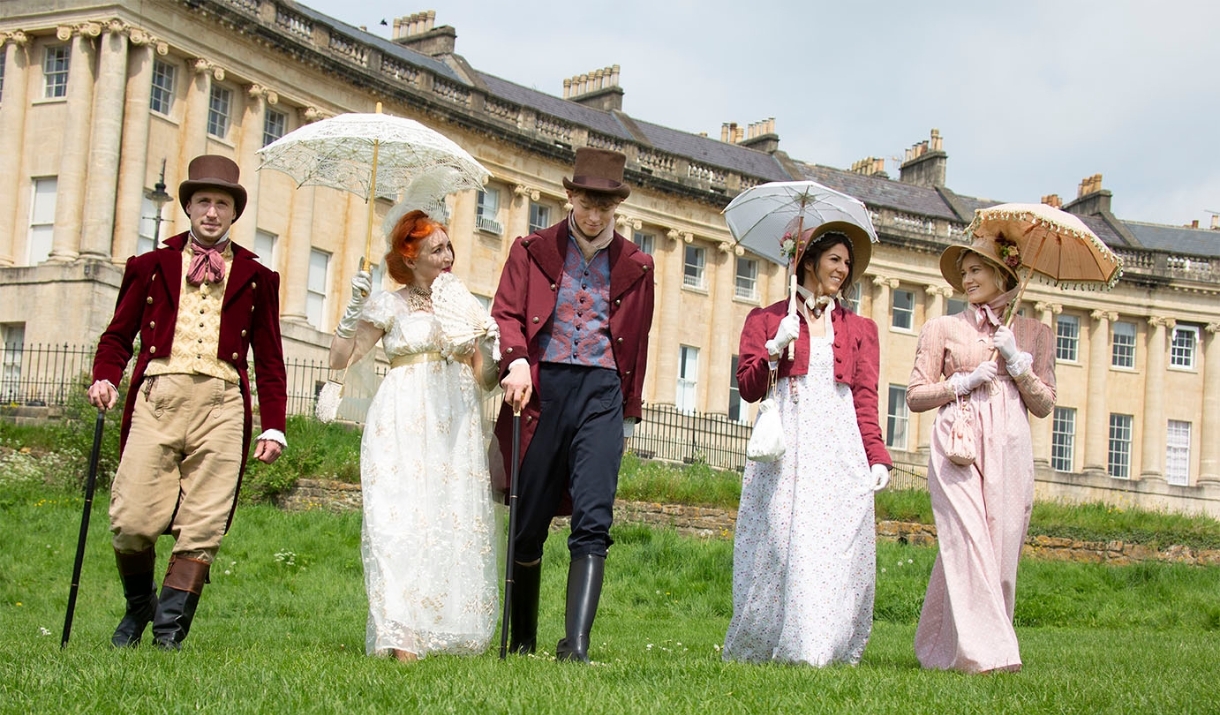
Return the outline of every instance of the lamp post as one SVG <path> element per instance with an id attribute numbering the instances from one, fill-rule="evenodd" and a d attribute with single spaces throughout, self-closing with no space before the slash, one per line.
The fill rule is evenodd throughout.
<path id="1" fill-rule="evenodd" d="M 156 207 L 156 215 L 152 217 L 146 217 L 154 221 L 154 248 L 160 243 L 160 225 L 165 220 L 162 216 L 162 211 L 165 204 L 170 202 L 174 199 L 166 192 L 165 175 L 166 160 L 163 158 L 159 181 L 155 183 L 153 190 L 146 190 L 145 197 L 154 203 Z"/>

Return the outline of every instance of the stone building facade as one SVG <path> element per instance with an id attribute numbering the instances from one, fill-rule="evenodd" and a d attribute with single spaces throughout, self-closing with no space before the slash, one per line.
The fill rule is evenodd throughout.
<path id="1" fill-rule="evenodd" d="M 610 147 L 628 154 L 627 180 L 636 188 L 619 210 L 618 228 L 656 258 L 657 303 L 645 400 L 745 420 L 751 416 L 732 388 L 737 336 L 748 311 L 784 297 L 784 270 L 736 247 L 719 212 L 734 195 L 761 182 L 809 178 L 858 197 L 869 206 L 882 240 L 858 289 L 857 310 L 878 322 L 882 341 L 881 422 L 899 461 L 922 464 L 932 416 L 908 414 L 902 401 L 919 329 L 927 319 L 961 308 L 936 267 L 943 246 L 960 240 L 975 209 L 997 203 L 953 192 L 945 186 L 947 156 L 938 133 L 910 148 L 896 178 L 885 175 L 885 161 L 869 158 L 843 170 L 799 161 L 781 151 L 773 120 L 723 125 L 720 138 L 677 131 L 625 113 L 617 65 L 565 80 L 561 96 L 533 90 L 472 67 L 456 51 L 456 31 L 425 12 L 396 20 L 390 41 L 288 0 L 60 0 L 51 9 L 37 0 L 4 0 L 0 30 L 0 150 L 9 168 L 0 178 L 0 327 L 3 343 L 93 342 L 109 319 L 125 259 L 189 225 L 173 193 L 193 156 L 210 151 L 237 160 L 251 199 L 232 236 L 281 273 L 282 331 L 290 358 L 323 357 L 363 251 L 368 209 L 359 197 L 324 188 L 297 188 L 285 174 L 258 171 L 258 148 L 307 123 L 345 112 L 368 112 L 380 101 L 385 112 L 418 120 L 458 142 L 492 171 L 486 190 L 450 196 L 444 210 L 458 254 L 455 270 L 479 296 L 491 297 L 512 238 L 564 217 L 563 179 L 577 146 Z M 1066 205 L 1126 260 L 1126 275 L 1110 293 L 1077 293 L 1034 284 L 1022 309 L 1053 327 L 1058 339 L 1059 406 L 1053 419 L 1033 421 L 1040 494 L 1071 499 L 1098 499 L 1220 514 L 1220 345 L 1216 345 L 1220 260 L 1215 230 L 1123 222 L 1111 213 L 1111 196 L 1097 176 L 1082 180 L 1078 196 Z M 375 233 L 393 197 L 376 200 Z"/>

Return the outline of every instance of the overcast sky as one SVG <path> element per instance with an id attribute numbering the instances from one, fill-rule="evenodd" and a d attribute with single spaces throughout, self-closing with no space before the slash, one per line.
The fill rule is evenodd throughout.
<path id="1" fill-rule="evenodd" d="M 391 29 L 378 22 L 434 8 L 437 24 L 456 28 L 457 52 L 478 70 L 561 97 L 563 78 L 619 63 L 625 112 L 640 119 L 718 138 L 723 122 L 750 123 L 774 116 L 781 149 L 796 159 L 844 169 L 865 156 L 886 157 L 889 175 L 897 178 L 897 157 L 939 127 L 948 156 L 947 185 L 957 193 L 1005 201 L 1036 201 L 1049 192 L 1071 201 L 1082 178 L 1101 172 L 1119 218 L 1160 223 L 1210 225 L 1208 210 L 1220 211 L 1220 3 L 1209 0 L 1076 0 L 1013 2 L 758 0 L 618 0 L 614 2 L 561 3 L 538 0 L 451 0 L 414 7 L 402 0 L 304 0 L 302 5 L 389 38 Z"/>

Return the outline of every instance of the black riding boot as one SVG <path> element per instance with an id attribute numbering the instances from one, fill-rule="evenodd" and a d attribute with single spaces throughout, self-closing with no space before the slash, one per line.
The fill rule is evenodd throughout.
<path id="1" fill-rule="evenodd" d="M 139 644 L 144 630 L 154 616 L 158 602 L 154 580 L 155 550 L 150 548 L 144 551 L 132 553 L 115 552 L 118 569 L 123 585 L 126 602 L 126 610 L 112 637 L 112 646 L 117 647 L 133 647 Z"/>
<path id="2" fill-rule="evenodd" d="M 173 557 L 170 561 L 153 622 L 154 644 L 165 650 L 180 650 L 182 642 L 189 632 L 210 565 L 206 562 L 194 559 Z"/>
<path id="3" fill-rule="evenodd" d="M 511 606 L 511 631 L 510 652 L 517 654 L 533 654 L 536 649 L 540 587 L 541 561 L 530 565 L 524 565 L 518 562 L 513 563 L 513 585 Z"/>
<path id="4" fill-rule="evenodd" d="M 591 631 L 599 601 L 603 581 L 605 556 L 588 555 L 571 561 L 568 577 L 565 622 L 565 638 L 559 641 L 556 648 L 556 659 L 562 661 L 589 662 L 588 652 Z"/>

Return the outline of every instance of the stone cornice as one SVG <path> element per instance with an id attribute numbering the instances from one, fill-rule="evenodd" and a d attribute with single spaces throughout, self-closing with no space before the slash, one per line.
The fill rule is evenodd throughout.
<path id="1" fill-rule="evenodd" d="M 1090 314 L 1091 320 L 1098 321 L 1105 320 L 1111 322 L 1117 320 L 1117 312 L 1113 311 L 1099 310 L 1093 310 Z"/>

